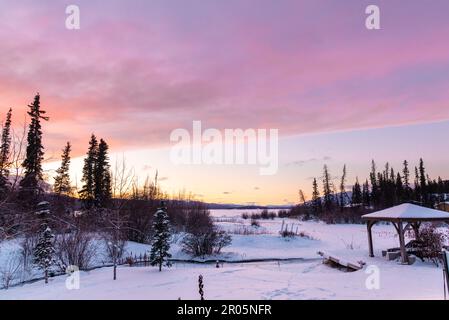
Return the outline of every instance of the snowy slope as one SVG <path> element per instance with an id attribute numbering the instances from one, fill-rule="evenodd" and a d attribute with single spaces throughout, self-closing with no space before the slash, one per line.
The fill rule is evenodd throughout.
<path id="1" fill-rule="evenodd" d="M 304 258 L 302 262 L 271 261 L 248 263 L 224 263 L 222 268 L 217 268 L 212 264 L 205 265 L 186 263 L 175 263 L 171 269 L 164 269 L 160 274 L 156 268 L 123 266 L 118 269 L 118 281 L 112 281 L 112 268 L 104 268 L 81 273 L 81 290 L 67 290 L 65 286 L 65 276 L 52 278 L 47 286 L 41 281 L 0 291 L 0 299 L 179 299 L 197 299 L 197 278 L 200 273 L 204 276 L 206 299 L 443 299 L 442 270 L 430 263 L 417 262 L 412 266 L 401 265 L 394 261 L 387 261 L 381 257 L 381 250 L 398 245 L 398 238 L 392 225 L 376 225 L 373 229 L 373 234 L 376 258 L 368 258 L 366 225 L 328 225 L 316 222 L 304 222 L 288 219 L 260 220 L 263 234 L 253 235 L 234 234 L 232 246 L 225 248 L 219 257 L 205 257 L 209 259 L 217 258 L 237 262 L 241 260 L 283 258 Z M 367 262 L 365 269 L 355 272 L 345 273 L 322 264 L 316 251 L 323 251 L 347 260 Z M 308 234 L 310 238 L 283 239 L 278 234 L 283 223 L 291 225 Z M 373 266 L 379 271 L 379 290 L 367 290 L 366 283 L 369 276 L 365 271 Z M 217 223 L 221 228 L 229 230 L 249 226 L 250 221 L 237 218 Z M 128 243 L 127 250 L 137 254 L 145 252 L 149 249 L 147 245 Z M 190 258 L 182 252 L 178 242 L 172 246 L 173 257 L 179 259 Z M 15 248 L 14 244 L 9 244 L 9 248 Z M 0 250 L 5 250 L 3 243 Z"/>

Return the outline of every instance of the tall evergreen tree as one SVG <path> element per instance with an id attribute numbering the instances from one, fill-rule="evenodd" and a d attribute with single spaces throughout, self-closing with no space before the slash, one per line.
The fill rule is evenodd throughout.
<path id="1" fill-rule="evenodd" d="M 27 139 L 26 157 L 22 165 L 25 170 L 24 176 L 20 183 L 19 197 L 26 206 L 35 205 L 38 196 L 41 191 L 40 182 L 43 180 L 42 163 L 44 155 L 44 148 L 42 144 L 42 133 L 41 120 L 48 121 L 49 117 L 43 116 L 46 112 L 41 109 L 39 92 L 35 97 L 33 103 L 29 105 L 29 111 L 27 112 L 31 119 L 28 130 Z"/>
<path id="2" fill-rule="evenodd" d="M 69 171 L 70 164 L 70 160 L 71 145 L 68 141 L 65 147 L 64 146 L 63 152 L 61 157 L 62 159 L 60 167 L 56 171 L 57 175 L 54 179 L 54 192 L 60 195 L 62 194 L 67 195 L 71 195 L 71 185 Z"/>
<path id="3" fill-rule="evenodd" d="M 371 203 L 370 202 L 370 196 L 369 183 L 367 179 L 363 185 L 362 190 L 362 197 L 363 205 L 367 207 L 369 207 Z"/>
<path id="4" fill-rule="evenodd" d="M 304 193 L 302 189 L 299 189 L 298 193 L 299 197 L 299 200 L 300 204 L 305 205 L 306 203 L 306 198 Z"/>
<path id="5" fill-rule="evenodd" d="M 419 176 L 420 178 L 419 174 L 418 169 L 415 165 L 415 179 L 414 183 L 415 187 L 415 190 L 418 190 L 420 185 L 419 182 L 420 179 Z"/>
<path id="6" fill-rule="evenodd" d="M 409 188 L 410 186 L 410 173 L 408 167 L 408 161 L 406 160 L 404 160 L 403 165 L 403 184 L 405 188 Z"/>
<path id="7" fill-rule="evenodd" d="M 419 165 L 419 182 L 421 201 L 425 203 L 424 204 L 428 205 L 429 199 L 427 189 L 427 177 L 425 171 L 424 163 L 422 158 L 420 158 Z"/>
<path id="8" fill-rule="evenodd" d="M 327 165 L 324 165 L 323 170 L 323 205 L 326 211 L 330 211 L 333 207 L 332 185 L 331 179 Z"/>
<path id="9" fill-rule="evenodd" d="M 362 192 L 360 184 L 357 177 L 354 185 L 352 191 L 352 204 L 354 205 L 358 205 L 362 204 L 363 201 L 362 196 Z"/>
<path id="10" fill-rule="evenodd" d="M 97 159 L 98 151 L 98 142 L 95 135 L 93 133 L 89 142 L 89 146 L 86 158 L 84 160 L 83 172 L 82 181 L 84 183 L 80 192 L 79 193 L 80 197 L 84 202 L 85 208 L 90 208 L 94 205 L 95 195 L 95 178 L 94 176 Z"/>
<path id="11" fill-rule="evenodd" d="M 164 265 L 170 268 L 171 264 L 168 260 L 171 256 L 169 252 L 170 246 L 170 240 L 171 236 L 170 231 L 170 226 L 168 217 L 165 205 L 162 201 L 161 207 L 156 211 L 154 218 L 153 227 L 153 233 L 154 233 L 150 255 L 150 262 L 152 266 L 158 266 L 161 272 L 163 264 Z"/>
<path id="12" fill-rule="evenodd" d="M 104 208 L 107 207 L 112 196 L 111 183 L 110 167 L 109 163 L 108 150 L 109 148 L 106 142 L 102 139 L 100 139 L 97 156 L 94 169 L 94 193 L 95 199 L 97 206 Z"/>
<path id="13" fill-rule="evenodd" d="M 10 159 L 11 137 L 11 123 L 12 111 L 11 107 L 7 113 L 5 121 L 3 126 L 0 144 L 0 199 L 3 199 L 6 195 L 8 191 L 9 183 L 8 179 L 9 175 Z"/>
<path id="14" fill-rule="evenodd" d="M 313 212 L 315 216 L 318 216 L 321 211 L 321 202 L 320 195 L 316 178 L 314 178 L 313 181 L 312 203 L 313 208 Z"/>
<path id="15" fill-rule="evenodd" d="M 374 160 L 372 160 L 371 167 L 370 177 L 371 187 L 371 202 L 374 207 L 378 207 L 379 203 L 379 188 L 377 176 L 376 167 Z"/>
<path id="16" fill-rule="evenodd" d="M 403 185 L 404 189 L 403 200 L 407 202 L 408 201 L 410 201 L 411 195 L 410 178 L 410 174 L 407 160 L 404 160 L 403 165 Z"/>
<path id="17" fill-rule="evenodd" d="M 346 168 L 346 163 L 343 168 L 343 171 L 340 183 L 340 206 L 341 210 L 343 210 L 345 203 L 345 199 L 347 199 L 348 195 L 347 195 L 345 186 L 346 182 L 346 177 L 347 173 Z"/>
<path id="18" fill-rule="evenodd" d="M 400 174 L 398 173 L 397 172 L 395 187 L 396 188 L 395 192 L 396 198 L 395 200 L 396 204 L 404 202 L 404 191 L 403 180 Z"/>

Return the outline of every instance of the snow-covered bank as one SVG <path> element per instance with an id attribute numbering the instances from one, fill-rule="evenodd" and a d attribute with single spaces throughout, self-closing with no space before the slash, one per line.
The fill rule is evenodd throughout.
<path id="1" fill-rule="evenodd" d="M 111 281 L 112 272 L 111 267 L 80 273 L 80 290 L 67 290 L 65 284 L 66 277 L 63 276 L 51 279 L 49 285 L 44 285 L 42 281 L 20 287 L 0 291 L 0 299 L 179 299 L 199 299 L 197 291 L 197 279 L 201 273 L 204 278 L 205 299 L 443 299 L 441 283 L 441 270 L 427 265 L 420 265 L 419 268 L 399 265 L 394 263 L 380 265 L 380 290 L 368 290 L 365 285 L 367 276 L 363 271 L 344 273 L 326 266 L 319 262 L 306 262 L 304 263 L 258 263 L 239 265 L 225 265 L 217 270 L 214 266 L 193 266 L 179 265 L 159 273 L 156 268 L 142 267 L 119 267 L 117 281 Z"/>
<path id="2" fill-rule="evenodd" d="M 379 225 L 374 227 L 373 234 L 376 258 L 368 257 L 366 225 L 328 225 L 318 222 L 304 222 L 288 219 L 260 220 L 260 227 L 250 227 L 250 221 L 237 218 L 216 222 L 223 229 L 233 231 L 243 227 L 250 228 L 255 234 L 232 234 L 233 243 L 217 256 L 201 258 L 205 260 L 219 259 L 237 262 L 242 260 L 265 259 L 304 258 L 303 262 L 286 262 L 224 263 L 222 268 L 217 268 L 213 265 L 202 265 L 186 263 L 175 263 L 173 267 L 159 273 L 156 268 L 121 266 L 118 271 L 118 280 L 112 281 L 112 268 L 103 268 L 81 273 L 81 288 L 77 290 L 67 290 L 65 286 L 66 276 L 54 277 L 47 286 L 41 281 L 0 291 L 0 299 L 198 299 L 197 288 L 197 281 L 199 273 L 204 276 L 206 299 L 443 299 L 442 270 L 431 263 L 417 261 L 413 266 L 401 265 L 394 261 L 387 261 L 381 257 L 381 250 L 397 246 L 398 240 L 394 228 L 390 225 Z M 317 251 L 323 251 L 351 261 L 365 261 L 367 266 L 363 270 L 345 273 L 322 264 L 318 259 Z M 287 224 L 309 236 L 286 239 L 279 236 L 282 224 Z M 366 282 L 372 273 L 366 273 L 368 266 L 373 266 L 379 273 L 379 289 L 367 289 Z M 127 252 L 139 255 L 149 251 L 149 245 L 135 243 L 127 243 Z M 174 259 L 191 259 L 181 249 L 179 239 L 172 246 L 171 251 Z M 7 248 L 16 248 L 14 244 L 9 243 Z"/>

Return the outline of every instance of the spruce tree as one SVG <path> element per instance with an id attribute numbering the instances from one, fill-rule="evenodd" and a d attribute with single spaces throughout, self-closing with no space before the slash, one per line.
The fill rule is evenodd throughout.
<path id="1" fill-rule="evenodd" d="M 325 209 L 325 210 L 329 212 L 332 208 L 333 206 L 332 185 L 331 178 L 328 169 L 327 165 L 324 165 L 323 172 L 323 205 Z"/>
<path id="2" fill-rule="evenodd" d="M 0 199 L 4 199 L 8 191 L 10 185 L 8 180 L 9 174 L 10 159 L 11 137 L 11 125 L 12 109 L 10 108 L 6 116 L 5 122 L 3 126 L 0 144 Z"/>
<path id="3" fill-rule="evenodd" d="M 367 179 L 363 185 L 362 190 L 362 199 L 364 206 L 369 207 L 370 205 L 370 198 L 369 183 Z"/>
<path id="4" fill-rule="evenodd" d="M 61 157 L 62 159 L 60 167 L 56 171 L 57 175 L 54 179 L 54 192 L 60 195 L 62 194 L 67 195 L 71 195 L 71 185 L 69 172 L 71 145 L 68 141 L 65 147 L 64 146 L 63 152 Z"/>
<path id="5" fill-rule="evenodd" d="M 49 117 L 43 116 L 46 112 L 41 109 L 39 92 L 35 97 L 33 103 L 28 106 L 30 110 L 27 112 L 31 119 L 29 126 L 27 137 L 27 142 L 26 155 L 22 165 L 25 169 L 24 176 L 20 183 L 19 197 L 26 206 L 35 205 L 37 198 L 41 191 L 40 183 L 43 179 L 42 170 L 42 163 L 44 155 L 44 148 L 42 144 L 42 133 L 41 120 L 48 121 Z"/>
<path id="6" fill-rule="evenodd" d="M 94 176 L 97 159 L 98 149 L 98 141 L 93 133 L 89 142 L 89 146 L 87 156 L 84 160 L 83 172 L 82 181 L 84 183 L 80 192 L 79 193 L 80 197 L 84 202 L 84 206 L 88 209 L 92 208 L 94 204 L 95 194 L 95 180 Z"/>
<path id="7" fill-rule="evenodd" d="M 44 271 L 45 283 L 48 283 L 49 269 L 54 263 L 54 259 L 55 249 L 53 243 L 54 236 L 50 227 L 48 226 L 47 217 L 49 213 L 49 208 L 48 210 L 49 202 L 42 202 L 38 204 L 36 214 L 42 221 L 40 230 L 39 235 L 38 242 L 33 250 L 34 262 L 40 269 Z"/>
<path id="8" fill-rule="evenodd" d="M 403 182 L 402 178 L 399 173 L 397 173 L 396 182 L 395 187 L 396 185 L 396 204 L 401 203 L 404 201 L 404 189 Z"/>
<path id="9" fill-rule="evenodd" d="M 362 192 L 361 187 L 359 183 L 358 178 L 356 178 L 356 181 L 353 187 L 352 192 L 352 204 L 355 205 L 360 205 L 362 202 L 363 201 L 362 196 Z"/>
<path id="10" fill-rule="evenodd" d="M 313 211 L 315 216 L 319 216 L 318 215 L 321 211 L 321 203 L 320 194 L 318 189 L 318 185 L 316 179 L 317 178 L 314 178 L 313 183 L 312 201 Z"/>
<path id="11" fill-rule="evenodd" d="M 171 263 L 167 260 L 172 256 L 169 252 L 170 246 L 170 238 L 171 238 L 169 221 L 165 206 L 162 201 L 161 207 L 156 211 L 154 218 L 153 225 L 153 231 L 154 235 L 152 240 L 152 244 L 150 256 L 150 262 L 152 266 L 158 265 L 160 272 L 163 265 L 170 267 Z"/>
<path id="12" fill-rule="evenodd" d="M 374 160 L 372 160 L 371 167 L 370 177 L 371 187 L 371 202 L 374 207 L 377 207 L 379 204 L 379 186 L 378 175 L 376 171 L 376 165 Z"/>
<path id="13" fill-rule="evenodd" d="M 348 198 L 345 187 L 346 181 L 346 176 L 347 172 L 346 171 L 346 163 L 343 168 L 343 171 L 340 184 L 340 208 L 342 212 L 345 204 L 345 199 Z"/>
<path id="14" fill-rule="evenodd" d="M 403 200 L 407 202 L 408 201 L 410 201 L 411 194 L 410 179 L 410 174 L 407 160 L 404 160 L 403 165 L 403 183 L 404 191 Z"/>
<path id="15" fill-rule="evenodd" d="M 428 205 L 429 199 L 427 189 L 427 177 L 425 171 L 424 163 L 422 158 L 420 158 L 419 165 L 419 183 L 420 191 L 421 201 L 423 201 L 425 205 Z"/>
<path id="16" fill-rule="evenodd" d="M 55 250 L 53 246 L 53 241 L 54 237 L 50 228 L 45 221 L 41 226 L 41 231 L 39 235 L 39 239 L 37 244 L 34 250 L 34 262 L 38 267 L 44 271 L 45 283 L 49 283 L 48 282 L 49 269 L 54 262 L 54 254 Z"/>
<path id="17" fill-rule="evenodd" d="M 112 196 L 111 185 L 110 165 L 109 164 L 108 150 L 109 148 L 106 142 L 101 138 L 98 148 L 98 152 L 94 168 L 94 195 L 97 206 L 103 208 L 107 207 Z"/>

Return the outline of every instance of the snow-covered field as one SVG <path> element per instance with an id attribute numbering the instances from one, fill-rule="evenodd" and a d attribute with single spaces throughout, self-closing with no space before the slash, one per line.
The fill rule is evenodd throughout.
<path id="1" fill-rule="evenodd" d="M 80 290 L 68 290 L 65 284 L 67 276 L 52 277 L 48 286 L 41 281 L 14 287 L 7 290 L 0 290 L 0 299 L 198 299 L 197 281 L 200 274 L 204 276 L 204 289 L 206 299 L 443 299 L 443 275 L 441 270 L 431 263 L 418 261 L 410 266 L 393 261 L 387 261 L 381 257 L 381 250 L 397 246 L 398 239 L 393 227 L 389 225 L 378 225 L 373 228 L 374 245 L 376 258 L 368 257 L 366 229 L 365 225 L 328 225 L 316 222 L 302 222 L 290 219 L 260 220 L 261 226 L 257 228 L 249 226 L 251 221 L 240 219 L 241 212 L 233 215 L 213 213 L 219 227 L 232 232 L 233 242 L 231 246 L 225 248 L 220 256 L 206 259 L 223 259 L 234 263 L 223 263 L 221 268 L 216 269 L 214 264 L 175 263 L 172 268 L 159 272 L 154 267 L 138 267 L 120 266 L 118 272 L 118 280 L 112 281 L 112 269 L 108 267 L 80 273 Z M 343 272 L 323 264 L 316 251 L 323 251 L 354 262 L 361 261 L 366 262 L 365 269 L 354 272 Z M 293 226 L 293 230 L 306 233 L 308 237 L 298 237 L 288 240 L 281 238 L 279 233 L 282 223 Z M 139 254 L 148 250 L 148 246 L 129 242 L 126 251 Z M 173 257 L 177 259 L 189 259 L 181 250 L 178 242 L 172 246 Z M 379 289 L 367 289 L 366 282 L 375 278 L 378 270 Z M 0 257 L 9 248 L 15 248 L 11 243 L 2 243 L 0 247 Z M 268 260 L 248 263 L 239 262 L 252 259 Z M 299 258 L 291 261 L 270 261 L 270 259 L 288 259 Z M 241 230 L 246 230 L 246 235 L 242 234 Z"/>

